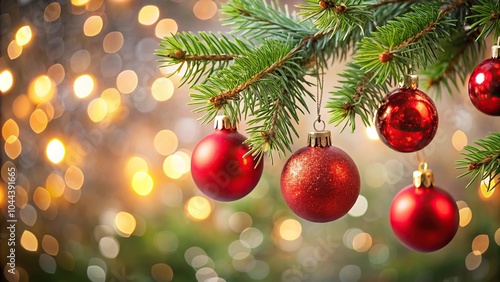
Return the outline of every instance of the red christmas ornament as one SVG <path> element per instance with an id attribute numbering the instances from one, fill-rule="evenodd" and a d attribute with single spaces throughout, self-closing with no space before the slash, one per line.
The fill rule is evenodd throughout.
<path id="1" fill-rule="evenodd" d="M 281 177 L 281 191 L 287 205 L 295 214 L 304 219 L 315 222 L 326 222 L 335 220 L 346 214 L 354 204 L 359 196 L 360 186 L 360 176 L 355 163 L 344 151 L 331 145 L 331 131 L 309 132 L 308 141 L 308 146 L 301 148 L 290 157 L 284 166 Z"/>
<path id="2" fill-rule="evenodd" d="M 492 58 L 486 60 L 479 64 L 473 71 L 469 79 L 468 88 L 470 100 L 475 107 L 480 111 L 488 115 L 496 116 L 500 116 L 500 45 L 494 45 L 492 48 Z"/>
<path id="3" fill-rule="evenodd" d="M 450 195 L 445 191 L 437 187 L 433 187 L 433 178 L 432 171 L 426 169 L 426 165 L 424 162 L 424 168 L 414 172 L 414 185 L 410 185 L 401 190 L 394 198 L 390 210 L 390 221 L 393 232 L 400 241 L 408 247 L 421 252 L 431 252 L 442 248 L 448 244 L 453 238 L 457 232 L 459 221 L 459 212 L 456 203 Z"/>
<path id="4" fill-rule="evenodd" d="M 235 126 L 232 126 L 228 117 L 224 116 L 217 116 L 215 122 L 215 132 L 201 140 L 192 152 L 191 167 L 191 173 L 194 181 L 200 190 L 210 198 L 221 201 L 231 201 L 239 199 L 245 196 L 252 191 L 259 181 L 263 171 L 263 164 L 262 160 L 256 167 L 256 162 L 251 155 L 243 157 L 249 151 L 249 147 L 242 142 L 246 140 L 244 136 L 237 132 Z"/>
<path id="5" fill-rule="evenodd" d="M 414 152 L 422 149 L 430 143 L 434 137 L 436 133 L 438 125 L 438 112 L 431 98 L 421 91 L 417 89 L 418 83 L 418 76 L 415 75 L 405 76 L 405 82 L 402 87 L 391 92 L 384 98 L 381 105 L 376 114 L 376 127 L 379 137 L 386 145 L 395 150 L 401 152 Z"/>

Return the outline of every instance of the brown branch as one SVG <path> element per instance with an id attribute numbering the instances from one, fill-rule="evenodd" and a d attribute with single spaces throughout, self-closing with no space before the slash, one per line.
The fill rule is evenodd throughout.
<path id="1" fill-rule="evenodd" d="M 383 52 L 386 53 L 392 53 L 393 51 L 402 49 L 406 47 L 410 44 L 418 40 L 424 36 L 428 33 L 436 29 L 436 24 L 440 22 L 444 17 L 444 16 L 450 12 L 454 9 L 462 5 L 466 4 L 461 1 L 455 3 L 447 5 L 446 7 L 441 9 L 437 18 L 435 22 L 431 22 L 423 29 L 420 32 L 413 36 L 409 38 L 399 45 L 394 47 L 389 50 Z"/>
<path id="2" fill-rule="evenodd" d="M 175 49 L 174 54 L 167 54 L 167 57 L 175 59 L 186 62 L 187 61 L 230 61 L 236 58 L 241 56 L 242 55 L 234 54 L 200 54 L 190 54 L 188 55 L 186 51 L 176 50 Z"/>
<path id="3" fill-rule="evenodd" d="M 277 125 L 278 115 L 279 111 L 283 108 L 283 102 L 279 99 L 278 98 L 275 102 L 275 106 L 273 110 L 273 114 L 270 120 L 269 130 L 260 133 L 265 139 L 265 143 L 270 143 L 272 139 L 274 139 L 276 134 L 275 132 Z"/>
<path id="4" fill-rule="evenodd" d="M 482 160 L 477 162 L 473 162 L 469 163 L 468 168 L 469 171 L 477 169 L 482 166 L 484 165 L 488 165 L 490 163 L 494 160 L 498 159 L 500 155 L 500 151 L 499 153 L 495 155 L 491 155 L 486 158 Z"/>
<path id="5" fill-rule="evenodd" d="M 330 33 L 319 33 L 312 36 L 304 37 L 300 44 L 293 49 L 285 56 L 280 60 L 272 64 L 272 65 L 253 76 L 250 80 L 247 81 L 243 84 L 231 89 L 221 92 L 215 96 L 210 99 L 210 103 L 214 104 L 215 107 L 218 108 L 222 107 L 227 101 L 236 99 L 240 93 L 265 76 L 276 70 L 284 65 L 286 61 L 290 59 L 307 45 L 307 43 L 317 40 L 322 37 Z"/>
<path id="6" fill-rule="evenodd" d="M 365 93 L 366 86 L 370 81 L 373 76 L 373 72 L 369 72 L 369 73 L 364 74 L 363 78 L 361 79 L 357 85 L 356 90 L 356 91 L 352 96 L 353 103 L 349 102 L 346 102 L 343 107 L 344 111 L 351 111 L 359 101 L 359 100 L 363 95 L 364 91 Z"/>

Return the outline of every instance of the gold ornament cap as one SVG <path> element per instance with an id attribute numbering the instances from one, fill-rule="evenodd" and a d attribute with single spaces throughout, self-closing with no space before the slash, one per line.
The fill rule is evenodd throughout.
<path id="1" fill-rule="evenodd" d="M 405 74 L 404 77 L 403 83 L 401 84 L 400 88 L 405 89 L 409 89 L 416 90 L 418 87 L 419 83 L 419 79 L 418 75 L 409 74 Z"/>
<path id="2" fill-rule="evenodd" d="M 225 129 L 232 130 L 237 130 L 237 126 L 236 123 L 232 123 L 230 118 L 228 116 L 224 115 L 219 115 L 215 117 L 214 124 L 214 129 L 217 130 L 221 130 Z"/>
<path id="3" fill-rule="evenodd" d="M 418 167 L 418 170 L 414 171 L 413 174 L 413 180 L 414 186 L 418 188 L 422 187 L 426 188 L 431 187 L 434 185 L 434 178 L 432 170 L 428 169 L 427 167 L 427 163 L 423 162 L 421 162 Z"/>
<path id="4" fill-rule="evenodd" d="M 308 146 L 313 147 L 327 147 L 331 146 L 331 132 L 327 130 L 322 130 L 324 131 L 319 131 L 309 132 L 308 135 L 308 140 L 307 142 Z"/>
<path id="5" fill-rule="evenodd" d="M 491 49 L 491 57 L 494 58 L 500 58 L 500 45 L 493 45 Z"/>

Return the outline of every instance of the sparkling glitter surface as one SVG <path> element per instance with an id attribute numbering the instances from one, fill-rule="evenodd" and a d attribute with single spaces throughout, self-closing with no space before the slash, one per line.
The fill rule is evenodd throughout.
<path id="1" fill-rule="evenodd" d="M 332 221 L 341 217 L 347 213 L 355 203 L 360 191 L 360 176 L 354 161 L 342 150 L 333 146 L 323 148 L 319 147 L 306 147 L 302 148 L 293 154 L 284 166 L 281 177 L 281 190 L 286 203 L 298 216 L 313 222 L 323 222 Z"/>

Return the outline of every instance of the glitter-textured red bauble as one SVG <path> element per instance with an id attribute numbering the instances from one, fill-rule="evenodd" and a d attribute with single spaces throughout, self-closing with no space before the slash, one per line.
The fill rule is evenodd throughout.
<path id="1" fill-rule="evenodd" d="M 360 190 L 360 176 L 357 168 L 354 162 L 346 152 L 334 146 L 318 147 L 307 146 L 300 149 L 293 154 L 286 163 L 283 169 L 281 177 L 281 189 L 284 200 L 290 209 L 298 216 L 304 219 L 315 222 L 326 222 L 335 220 L 346 214 L 352 207 L 358 198 Z"/>
<path id="2" fill-rule="evenodd" d="M 378 110 L 376 116 L 376 127 L 379 137 L 386 145 L 395 150 L 401 152 L 414 152 L 422 149 L 430 143 L 436 134 L 438 126 L 438 112 L 431 98 L 418 89 L 404 88 L 398 89 L 391 92 L 383 99 L 382 104 Z"/>
<path id="3" fill-rule="evenodd" d="M 406 187 L 397 194 L 393 200 L 390 210 L 390 221 L 392 229 L 398 239 L 408 247 L 421 252 L 431 252 L 440 249 L 448 244 L 453 238 L 457 232 L 459 221 L 459 213 L 456 203 L 450 195 L 445 191 L 437 187 L 433 186 L 427 188 L 423 187 L 418 188 L 412 185 Z"/>
<path id="4" fill-rule="evenodd" d="M 239 133 L 232 127 L 220 129 L 216 128 L 215 132 L 199 142 L 193 151 L 191 161 L 191 173 L 194 181 L 200 190 L 210 198 L 221 201 L 231 201 L 239 199 L 245 196 L 253 190 L 259 181 L 263 171 L 263 164 L 262 160 L 256 167 L 256 162 L 251 155 L 243 157 L 249 150 L 249 147 L 243 143 L 246 139 L 243 135 Z"/>
<path id="5" fill-rule="evenodd" d="M 478 110 L 486 114 L 494 116 L 500 116 L 500 58 L 492 58 L 484 61 L 477 66 L 473 71 L 470 77 L 468 85 L 469 96 L 472 103 Z"/>

